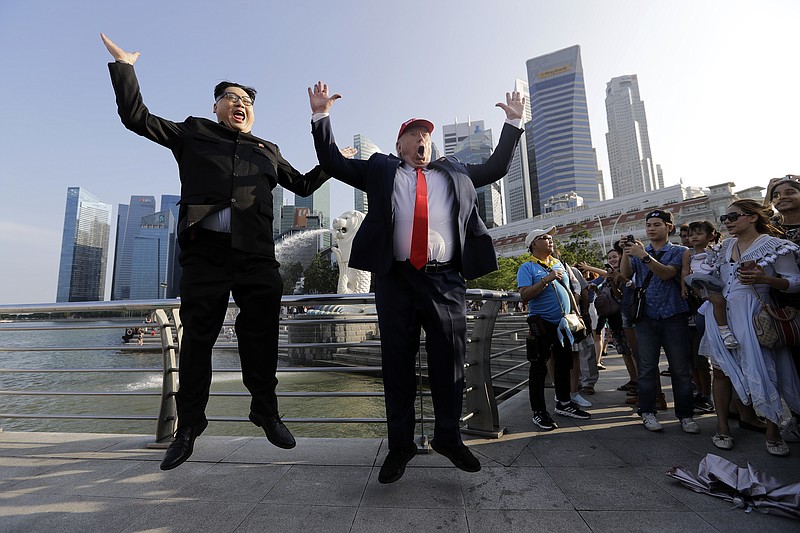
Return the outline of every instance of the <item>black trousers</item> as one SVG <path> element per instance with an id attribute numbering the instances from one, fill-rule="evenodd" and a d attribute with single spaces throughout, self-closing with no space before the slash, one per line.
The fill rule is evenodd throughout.
<path id="1" fill-rule="evenodd" d="M 389 272 L 376 278 L 376 302 L 381 336 L 382 366 L 388 429 L 389 449 L 413 445 L 415 422 L 415 405 L 417 385 L 415 366 L 420 343 L 421 328 L 425 330 L 428 371 L 435 416 L 434 437 L 440 445 L 455 446 L 462 444 L 459 421 L 463 404 L 466 333 L 465 282 L 456 269 L 433 273 L 418 271 L 407 262 L 396 262 Z"/>
<path id="2" fill-rule="evenodd" d="M 570 396 L 570 374 L 573 359 L 571 346 L 568 341 L 566 346 L 562 345 L 557 336 L 557 325 L 551 323 L 538 316 L 528 316 L 528 322 L 531 327 L 531 333 L 526 340 L 527 358 L 530 362 L 529 375 L 529 395 L 531 408 L 534 412 L 547 410 L 545 396 L 545 379 L 547 375 L 547 362 L 552 356 L 554 363 L 554 372 L 553 381 L 557 399 L 564 403 L 571 401 Z"/>
<path id="3" fill-rule="evenodd" d="M 194 238 L 182 237 L 180 258 L 183 274 L 181 281 L 181 305 L 180 312 L 184 330 L 180 355 L 179 376 L 179 390 L 176 397 L 179 427 L 190 426 L 205 420 L 205 409 L 208 401 L 212 372 L 212 349 L 223 324 L 231 293 L 240 310 L 235 323 L 244 383 L 252 395 L 251 411 L 257 415 L 268 416 L 277 415 L 276 377 L 279 316 L 282 291 L 282 282 L 277 262 L 272 258 L 232 249 L 229 235 L 200 229 L 195 231 Z"/>

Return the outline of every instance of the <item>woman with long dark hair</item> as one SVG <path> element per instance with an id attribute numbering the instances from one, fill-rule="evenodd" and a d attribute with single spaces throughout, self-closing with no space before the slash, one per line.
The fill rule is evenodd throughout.
<path id="1" fill-rule="evenodd" d="M 781 232 L 780 237 L 800 245 L 800 176 L 794 175 L 788 175 L 771 180 L 768 185 L 765 203 L 770 204 L 777 210 L 778 214 L 771 219 L 772 224 Z M 800 442 L 800 412 L 792 410 L 792 417 L 787 422 L 781 432 L 784 439 L 788 442 Z M 779 293 L 777 303 L 782 306 L 790 306 L 800 310 L 800 294 Z M 800 347 L 793 347 L 791 351 L 796 368 L 800 373 Z"/>
<path id="2" fill-rule="evenodd" d="M 770 289 L 795 293 L 800 292 L 800 273 L 795 258 L 798 246 L 790 242 L 770 235 L 769 210 L 752 199 L 734 201 L 720 218 L 732 237 L 723 241 L 721 248 L 708 260 L 724 285 L 723 295 L 727 303 L 727 319 L 740 344 L 738 348 L 727 348 L 718 328 L 706 328 L 700 347 L 700 353 L 711 357 L 714 368 L 714 401 L 717 412 L 717 432 L 712 441 L 718 448 L 729 449 L 734 447 L 728 424 L 728 407 L 733 389 L 743 402 L 752 405 L 756 413 L 767 419 L 766 448 L 771 455 L 784 456 L 789 454 L 789 448 L 780 435 L 779 427 L 783 416 L 782 398 L 794 412 L 800 410 L 800 382 L 788 349 L 784 348 L 770 349 L 759 344 L 752 321 L 754 315 L 760 310 L 761 302 L 771 302 Z M 707 323 L 714 323 L 713 310 L 707 308 L 704 312 Z"/>

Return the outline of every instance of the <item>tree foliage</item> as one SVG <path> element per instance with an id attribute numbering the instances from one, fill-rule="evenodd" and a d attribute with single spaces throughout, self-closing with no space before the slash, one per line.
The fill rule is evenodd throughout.
<path id="1" fill-rule="evenodd" d="M 337 292 L 338 274 L 338 268 L 334 267 L 318 253 L 314 257 L 308 267 L 304 272 L 304 292 L 307 294 L 333 294 Z"/>
<path id="2" fill-rule="evenodd" d="M 498 257 L 498 270 L 485 275 L 481 277 L 467 282 L 467 287 L 503 291 L 517 291 L 517 272 L 522 264 L 531 259 L 530 254 L 526 253 L 516 257 Z"/>
<path id="3" fill-rule="evenodd" d="M 283 295 L 289 295 L 293 294 L 294 289 L 296 282 L 300 279 L 303 274 L 303 268 L 301 263 L 297 262 L 281 264 L 280 269 L 283 281 Z"/>
<path id="4" fill-rule="evenodd" d="M 555 247 L 559 252 L 562 260 L 572 266 L 576 265 L 580 262 L 585 262 L 593 266 L 602 267 L 604 260 L 602 248 L 598 242 L 593 239 L 591 233 L 584 229 L 578 229 L 571 234 L 565 241 L 558 240 Z"/>

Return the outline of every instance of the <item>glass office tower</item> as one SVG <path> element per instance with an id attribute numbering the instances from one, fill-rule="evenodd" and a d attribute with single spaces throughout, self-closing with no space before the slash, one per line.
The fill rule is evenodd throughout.
<path id="1" fill-rule="evenodd" d="M 105 278 L 112 213 L 112 205 L 100 202 L 94 195 L 79 187 L 69 187 L 67 191 L 67 197 L 63 229 L 56 302 L 103 301 L 105 292 Z"/>

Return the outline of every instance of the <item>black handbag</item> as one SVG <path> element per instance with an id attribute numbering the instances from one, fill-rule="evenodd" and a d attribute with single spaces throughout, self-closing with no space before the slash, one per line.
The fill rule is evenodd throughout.
<path id="1" fill-rule="evenodd" d="M 631 323 L 636 323 L 645 317 L 646 299 L 646 290 L 654 274 L 651 269 L 645 277 L 643 283 L 640 287 L 636 287 L 633 292 L 633 297 L 628 310 L 628 318 Z M 663 250 L 655 256 L 655 260 L 659 261 L 667 250 Z"/>

